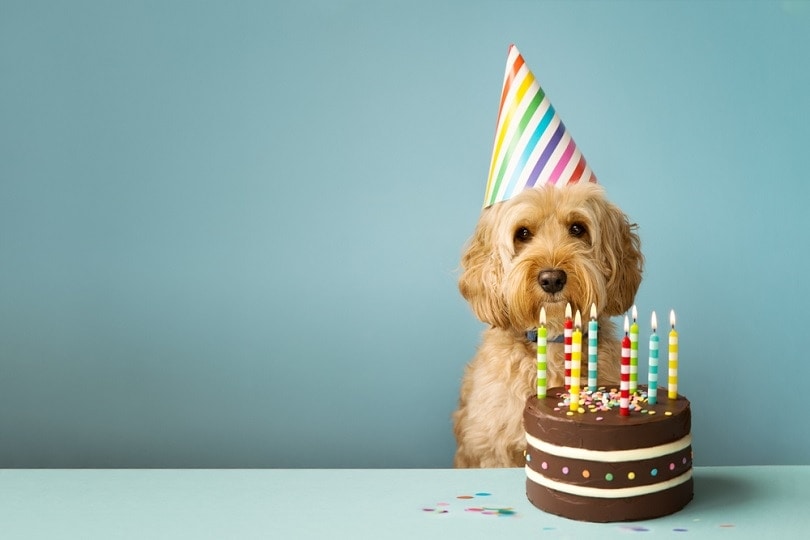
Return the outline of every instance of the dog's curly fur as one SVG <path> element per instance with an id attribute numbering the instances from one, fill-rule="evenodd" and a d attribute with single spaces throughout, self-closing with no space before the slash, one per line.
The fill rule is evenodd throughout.
<path id="1" fill-rule="evenodd" d="M 545 306 L 549 336 L 563 334 L 564 308 L 568 302 L 587 319 L 591 304 L 596 304 L 599 315 L 599 384 L 617 384 L 619 378 L 620 344 L 610 317 L 624 313 L 631 307 L 641 280 L 643 260 L 636 228 L 619 208 L 607 201 L 601 187 L 592 183 L 581 183 L 560 188 L 552 186 L 527 189 L 514 197 L 483 210 L 476 229 L 462 257 L 459 289 L 479 319 L 489 324 L 477 353 L 466 369 L 462 382 L 458 409 L 453 415 L 457 449 L 454 461 L 455 467 L 519 467 L 524 465 L 525 442 L 523 424 L 523 411 L 527 397 L 536 391 L 536 345 L 526 340 L 526 331 L 536 328 L 541 306 Z M 548 386 L 561 386 L 564 378 L 564 353 L 562 344 L 548 343 Z M 564 271 L 567 279 L 559 292 L 547 292 L 541 287 L 539 273 L 551 269 Z M 583 343 L 583 357 L 587 357 L 587 343 Z"/>

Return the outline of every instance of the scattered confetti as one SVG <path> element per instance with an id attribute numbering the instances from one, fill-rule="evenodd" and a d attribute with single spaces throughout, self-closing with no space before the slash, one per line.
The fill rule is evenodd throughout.
<path id="1" fill-rule="evenodd" d="M 511 507 L 496 507 L 474 506 L 470 506 L 464 509 L 465 512 L 476 513 L 482 515 L 507 516 L 515 515 L 518 513 Z M 426 513 L 445 514 L 450 513 L 450 502 L 439 502 L 433 507 L 423 507 L 422 511 Z M 470 500 L 479 497 L 490 497 L 492 493 L 484 491 L 477 492 L 473 495 L 459 495 L 454 498 L 461 500 Z"/>

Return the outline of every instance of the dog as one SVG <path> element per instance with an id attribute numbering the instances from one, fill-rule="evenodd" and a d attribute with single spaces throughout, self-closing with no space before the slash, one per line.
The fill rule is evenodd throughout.
<path id="1" fill-rule="evenodd" d="M 564 344 L 554 338 L 563 334 L 566 304 L 581 312 L 585 330 L 592 303 L 597 307 L 599 330 L 599 385 L 616 385 L 619 381 L 621 345 L 610 317 L 624 313 L 631 307 L 642 278 L 643 260 L 637 228 L 618 207 L 607 200 L 603 189 L 597 184 L 588 182 L 558 187 L 551 185 L 526 189 L 514 197 L 484 209 L 462 256 L 459 290 L 479 319 L 490 326 L 484 333 L 476 355 L 466 367 L 461 384 L 458 410 L 453 413 L 454 432 L 457 443 L 453 466 L 461 468 L 521 467 L 525 465 L 525 442 L 523 412 L 527 398 L 536 392 L 536 344 L 526 333 L 537 328 L 541 306 L 546 310 L 548 335 L 547 385 L 551 387 L 564 384 Z M 582 357 L 587 359 L 587 341 L 584 337 Z"/>

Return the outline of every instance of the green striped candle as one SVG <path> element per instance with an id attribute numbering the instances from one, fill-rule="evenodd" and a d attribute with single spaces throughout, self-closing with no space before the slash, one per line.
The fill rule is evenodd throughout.
<path id="1" fill-rule="evenodd" d="M 540 314 L 538 331 L 537 332 L 537 399 L 543 399 L 546 397 L 547 383 L 547 340 L 546 315 L 544 307 L 541 307 Z"/>

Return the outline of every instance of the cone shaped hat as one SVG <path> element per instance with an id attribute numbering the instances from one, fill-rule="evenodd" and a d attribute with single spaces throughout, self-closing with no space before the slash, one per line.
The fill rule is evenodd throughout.
<path id="1" fill-rule="evenodd" d="M 561 186 L 579 182 L 596 182 L 596 178 L 564 125 L 517 48 L 512 44 L 509 49 L 497 122 L 494 144 L 484 203 L 484 208 L 510 198 L 528 188 L 549 184 Z"/>

